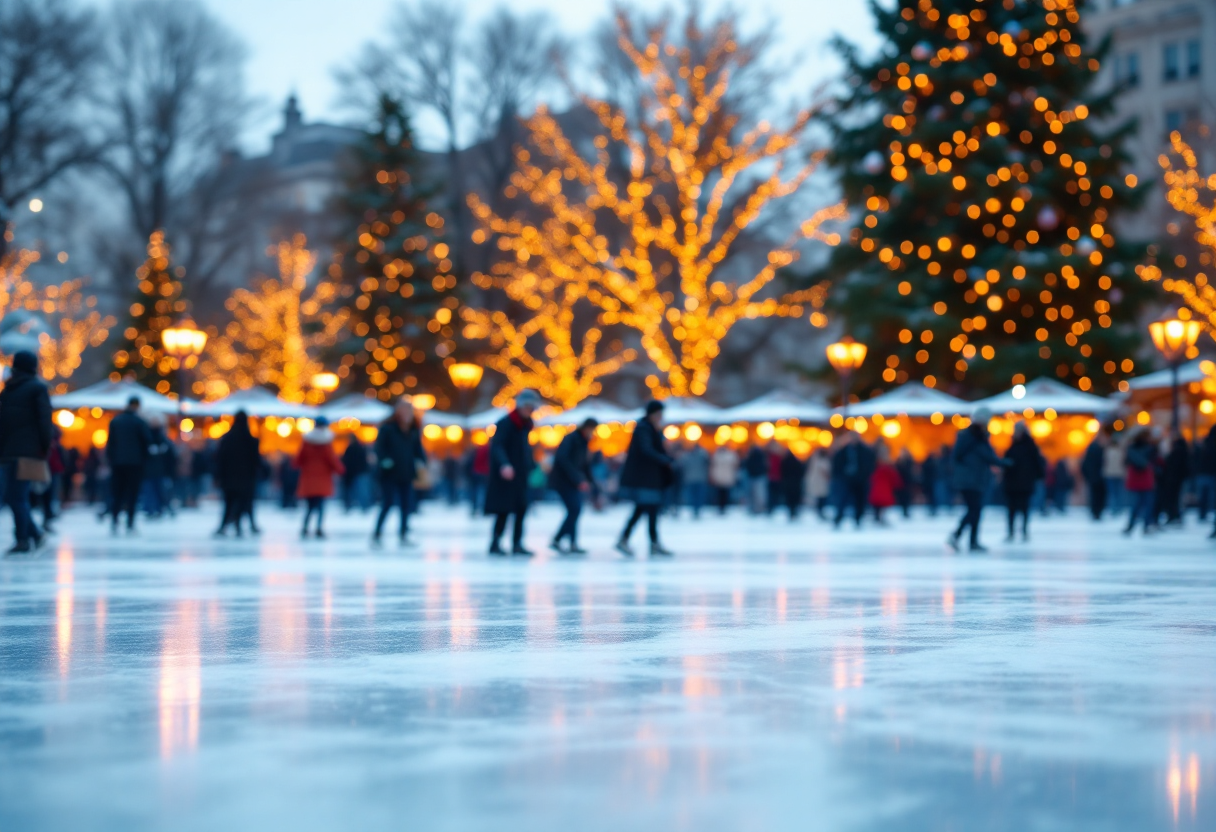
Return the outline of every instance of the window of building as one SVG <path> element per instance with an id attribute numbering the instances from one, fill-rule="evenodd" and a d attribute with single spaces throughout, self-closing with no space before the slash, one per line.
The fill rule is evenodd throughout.
<path id="1" fill-rule="evenodd" d="M 1198 78 L 1201 73 L 1201 41 L 1196 38 L 1187 42 L 1186 47 L 1186 69 L 1188 78 Z"/>
<path id="2" fill-rule="evenodd" d="M 1139 85 L 1140 77 L 1139 57 L 1137 52 L 1131 52 L 1115 57 L 1115 65 L 1116 81 L 1120 86 L 1135 87 Z"/>
<path id="3" fill-rule="evenodd" d="M 1168 110 L 1165 114 L 1165 128 L 1167 135 L 1177 131 L 1181 131 L 1185 123 L 1185 115 L 1183 111 L 1179 110 Z"/>
<path id="4" fill-rule="evenodd" d="M 1165 82 L 1177 81 L 1180 77 L 1180 51 L 1177 43 L 1170 43 L 1163 46 L 1163 78 Z"/>

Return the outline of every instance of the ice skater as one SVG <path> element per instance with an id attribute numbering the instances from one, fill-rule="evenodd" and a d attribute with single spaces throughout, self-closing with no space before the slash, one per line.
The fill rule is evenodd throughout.
<path id="1" fill-rule="evenodd" d="M 548 480 L 548 486 L 558 494 L 566 509 L 566 515 L 550 546 L 560 554 L 579 555 L 587 553 L 577 544 L 577 525 L 584 498 L 591 490 L 592 476 L 589 464 L 589 443 L 598 424 L 597 420 L 589 417 L 575 430 L 563 438 L 556 451 Z M 568 548 L 563 548 L 563 543 L 568 539 Z"/>
<path id="2" fill-rule="evenodd" d="M 643 515 L 647 517 L 651 556 L 669 556 L 674 554 L 662 546 L 658 536 L 658 516 L 664 492 L 672 481 L 674 460 L 667 452 L 660 428 L 664 409 L 662 402 L 652 401 L 647 404 L 644 419 L 637 422 L 628 449 L 620 480 L 621 492 L 634 501 L 635 507 L 621 534 L 615 548 L 629 558 L 635 554 L 629 544 L 629 539 L 635 526 Z"/>
<path id="3" fill-rule="evenodd" d="M 533 553 L 523 546 L 524 518 L 528 506 L 529 479 L 535 464 L 529 435 L 533 427 L 532 415 L 541 403 L 540 397 L 534 390 L 523 390 L 516 396 L 513 409 L 497 423 L 490 445 L 490 469 L 484 509 L 485 513 L 495 517 L 489 554 L 493 556 L 504 556 L 508 553 L 502 548 L 501 539 L 509 520 L 514 519 L 511 554 L 528 557 Z"/>
<path id="4" fill-rule="evenodd" d="M 1008 527 L 1006 542 L 1014 542 L 1016 521 L 1020 516 L 1022 542 L 1028 542 L 1028 520 L 1030 512 L 1030 500 L 1038 481 L 1044 478 L 1046 471 L 1046 463 L 1025 422 L 1021 421 L 1015 424 L 1011 445 L 1003 456 L 1008 466 L 1003 475 L 1002 483 L 1006 499 Z"/>
<path id="5" fill-rule="evenodd" d="M 409 516 L 413 509 L 414 483 L 420 468 L 425 469 L 427 458 L 421 440 L 421 433 L 413 404 L 409 399 L 401 398 L 395 405 L 393 414 L 381 424 L 375 443 L 375 450 L 380 477 L 381 505 L 374 528 L 371 541 L 373 547 L 380 547 L 382 530 L 388 515 L 395 505 L 400 511 L 399 546 L 408 546 Z"/>
<path id="6" fill-rule="evenodd" d="M 969 426 L 958 433 L 952 459 L 953 485 L 962 495 L 967 510 L 957 528 L 947 540 L 947 545 L 955 551 L 959 551 L 959 541 L 965 529 L 970 529 L 969 548 L 972 553 L 982 553 L 988 550 L 979 543 L 979 529 L 984 497 L 989 485 L 992 467 L 1005 467 L 1008 463 L 997 456 L 990 443 L 988 423 L 993 415 L 988 408 L 980 407 L 973 414 Z"/>
<path id="7" fill-rule="evenodd" d="M 334 435 L 328 426 L 328 420 L 322 416 L 316 419 L 314 428 L 304 435 L 301 447 L 294 461 L 294 466 L 299 472 L 298 494 L 307 504 L 300 536 L 305 540 L 309 533 L 309 522 L 315 513 L 316 519 L 315 537 L 322 540 L 325 536 L 323 530 L 324 502 L 334 494 L 334 476 L 343 474 L 345 470 L 333 447 Z"/>

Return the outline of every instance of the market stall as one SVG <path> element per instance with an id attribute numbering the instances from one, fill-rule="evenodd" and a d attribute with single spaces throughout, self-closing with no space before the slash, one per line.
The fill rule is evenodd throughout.
<path id="1" fill-rule="evenodd" d="M 179 402 L 131 381 L 124 380 L 115 382 L 106 380 L 75 391 L 51 397 L 54 419 L 62 431 L 61 440 L 64 445 L 86 451 L 90 446 L 103 447 L 108 436 L 109 419 L 116 413 L 126 408 L 132 396 L 140 399 L 141 413 L 146 417 L 175 417 L 179 411 Z M 182 406 L 188 406 L 193 403 L 186 401 Z"/>
<path id="2" fill-rule="evenodd" d="M 1208 359 L 1197 359 L 1180 364 L 1177 371 L 1181 428 L 1188 440 L 1204 436 L 1216 421 L 1216 369 Z M 1136 424 L 1168 426 L 1171 421 L 1173 373 L 1168 368 L 1130 379 L 1128 392 L 1123 402 L 1123 411 L 1129 421 Z"/>
<path id="3" fill-rule="evenodd" d="M 995 449 L 1002 451 L 1009 446 L 1015 421 L 1025 421 L 1044 454 L 1051 460 L 1080 455 L 1099 430 L 1103 421 L 1113 417 L 1120 407 L 1120 402 L 1083 392 L 1050 378 L 1040 378 L 1024 385 L 1020 384 L 1001 394 L 975 402 L 973 407 L 988 407 L 994 414 L 989 424 Z"/>
<path id="4" fill-rule="evenodd" d="M 896 455 L 905 448 L 918 460 L 922 460 L 939 448 L 952 442 L 958 428 L 968 423 L 966 416 L 971 412 L 972 404 L 916 381 L 904 385 L 881 395 L 862 402 L 850 404 L 847 409 L 838 407 L 832 419 L 833 426 L 856 430 L 871 442 L 883 439 Z"/>

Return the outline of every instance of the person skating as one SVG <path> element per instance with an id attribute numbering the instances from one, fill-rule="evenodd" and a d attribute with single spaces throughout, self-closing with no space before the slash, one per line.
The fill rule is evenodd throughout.
<path id="1" fill-rule="evenodd" d="M 367 447 L 352 433 L 349 442 L 342 456 L 343 473 L 342 478 L 342 499 L 344 512 L 349 513 L 356 505 L 362 512 L 368 509 L 367 489 L 367 479 L 370 469 Z"/>
<path id="2" fill-rule="evenodd" d="M 8 555 L 29 552 L 43 544 L 43 535 L 32 518 L 29 499 L 30 482 L 38 482 L 49 485 L 50 475 L 46 460 L 52 441 L 51 407 L 47 388 L 37 377 L 37 358 L 32 352 L 20 351 L 13 356 L 12 373 L 0 394 L 0 458 L 4 471 L 4 501 L 13 513 L 15 542 Z"/>
<path id="3" fill-rule="evenodd" d="M 873 463 L 872 453 L 858 434 L 848 429 L 839 438 L 840 445 L 834 451 L 832 458 L 832 477 L 839 500 L 833 526 L 839 528 L 842 524 L 847 507 L 853 509 L 856 526 L 860 529 L 867 504 Z"/>
<path id="4" fill-rule="evenodd" d="M 706 503 L 709 480 L 710 456 L 707 450 L 698 443 L 692 442 L 679 460 L 679 464 L 685 499 L 690 507 L 694 519 L 700 518 L 700 512 Z"/>
<path id="5" fill-rule="evenodd" d="M 789 513 L 791 523 L 797 519 L 803 500 L 803 484 L 807 465 L 789 448 L 785 448 L 780 465 L 781 487 L 781 495 Z"/>
<path id="6" fill-rule="evenodd" d="M 638 421 L 631 438 L 620 480 L 621 491 L 635 503 L 634 511 L 627 522 L 616 545 L 616 549 L 627 556 L 634 555 L 628 541 L 635 526 L 643 515 L 647 516 L 651 555 L 672 555 L 671 551 L 662 546 L 658 537 L 658 514 L 664 490 L 671 482 L 674 459 L 668 454 L 661 431 L 664 405 L 657 400 L 647 403 L 644 419 Z"/>
<path id="7" fill-rule="evenodd" d="M 585 554 L 586 550 L 580 548 L 577 542 L 577 524 L 585 495 L 591 491 L 592 476 L 589 465 L 589 443 L 598 424 L 597 420 L 589 417 L 575 430 L 563 438 L 554 455 L 553 462 L 548 478 L 548 486 L 558 494 L 566 509 L 566 515 L 550 546 L 561 554 Z M 563 543 L 568 539 L 568 548 L 563 548 Z"/>
<path id="8" fill-rule="evenodd" d="M 1182 436 L 1175 434 L 1171 441 L 1161 469 L 1161 477 L 1158 486 L 1161 512 L 1165 514 L 1165 526 L 1182 526 L 1181 498 L 1184 485 L 1190 474 L 1190 453 L 1188 443 Z"/>
<path id="9" fill-rule="evenodd" d="M 903 481 L 898 470 L 891 460 L 889 450 L 885 443 L 879 442 L 875 450 L 876 463 L 870 479 L 868 502 L 874 512 L 876 523 L 880 526 L 888 525 L 883 516 L 884 510 L 897 504 L 896 494 L 903 486 Z"/>
<path id="10" fill-rule="evenodd" d="M 988 423 L 992 416 L 991 411 L 982 407 L 976 410 L 968 427 L 958 432 L 952 456 L 952 485 L 961 495 L 967 510 L 957 528 L 947 540 L 949 547 L 958 552 L 960 539 L 964 530 L 970 529 L 969 545 L 971 552 L 981 553 L 987 551 L 979 542 L 979 532 L 984 496 L 987 491 L 993 467 L 1004 467 L 1006 462 L 997 456 L 990 443 Z"/>
<path id="11" fill-rule="evenodd" d="M 1157 452 L 1148 429 L 1144 428 L 1136 432 L 1127 446 L 1124 463 L 1126 471 L 1124 489 L 1127 494 L 1130 506 L 1129 521 L 1123 533 L 1126 537 L 1131 535 L 1138 520 L 1143 522 L 1143 531 L 1145 535 L 1151 534 L 1156 528 L 1157 514 L 1155 507 L 1155 499 Z"/>
<path id="12" fill-rule="evenodd" d="M 541 403 L 540 397 L 534 390 L 523 390 L 516 397 L 513 409 L 497 423 L 490 444 L 490 469 L 484 509 L 486 514 L 495 516 L 489 553 L 493 556 L 503 556 L 508 553 L 502 548 L 501 539 L 509 521 L 513 518 L 511 554 L 531 557 L 532 553 L 523 545 L 524 521 L 529 499 L 529 479 L 535 464 L 532 447 L 528 437 L 533 427 L 532 415 Z"/>
<path id="13" fill-rule="evenodd" d="M 129 399 L 126 409 L 112 418 L 108 430 L 105 452 L 110 468 L 110 507 L 112 511 L 112 533 L 117 535 L 121 513 L 126 512 L 128 533 L 134 533 L 136 508 L 145 468 L 149 460 L 152 436 L 149 426 L 140 415 L 140 398 L 133 396 Z"/>
<path id="14" fill-rule="evenodd" d="M 1021 517 L 1021 533 L 1023 542 L 1028 541 L 1028 521 L 1031 497 L 1039 480 L 1045 476 L 1046 463 L 1025 422 L 1021 421 L 1015 424 L 1011 445 L 1004 456 L 1007 465 L 1002 481 L 1007 507 L 1008 532 L 1006 542 L 1014 541 L 1016 520 Z"/>
<path id="15" fill-rule="evenodd" d="M 1108 433 L 1103 428 L 1098 433 L 1087 447 L 1082 459 L 1080 470 L 1082 477 L 1086 483 L 1091 516 L 1094 521 L 1100 520 L 1106 506 L 1107 498 L 1107 484 L 1103 474 L 1103 465 L 1106 448 L 1110 441 Z"/>
<path id="16" fill-rule="evenodd" d="M 260 534 L 254 518 L 253 504 L 261 461 L 258 439 L 251 434 L 248 415 L 244 410 L 239 410 L 234 416 L 230 429 L 221 437 L 216 455 L 216 478 L 224 500 L 224 510 L 220 525 L 214 535 L 218 537 L 224 537 L 229 527 L 234 527 L 236 537 L 242 537 L 242 520 L 248 516 L 251 533 Z"/>
<path id="17" fill-rule="evenodd" d="M 398 534 L 399 545 L 409 545 L 409 516 L 412 511 L 414 498 L 414 484 L 420 467 L 426 467 L 427 457 L 421 441 L 421 431 L 413 404 L 407 399 L 400 399 L 396 404 L 393 414 L 381 424 L 374 446 L 380 475 L 381 504 L 372 535 L 372 546 L 379 546 L 383 527 L 390 511 L 396 506 L 400 514 Z"/>
<path id="18" fill-rule="evenodd" d="M 820 520 L 827 520 L 825 511 L 828 504 L 831 492 L 831 461 L 829 451 L 825 448 L 818 448 L 812 455 L 806 467 L 805 492 L 809 504 Z"/>
<path id="19" fill-rule="evenodd" d="M 724 444 L 716 449 L 711 458 L 709 472 L 709 480 L 715 491 L 715 502 L 717 506 L 719 515 L 725 515 L 726 511 L 732 500 L 732 495 L 737 485 L 740 466 L 740 458 L 738 453 L 728 445 Z"/>
<path id="20" fill-rule="evenodd" d="M 309 522 L 314 513 L 316 517 L 315 538 L 324 538 L 323 525 L 324 501 L 334 494 L 334 476 L 343 474 L 345 470 L 333 447 L 334 436 L 325 417 L 318 417 L 312 430 L 304 435 L 301 447 L 294 461 L 294 465 L 299 472 L 298 495 L 307 502 L 300 538 L 308 538 Z"/>

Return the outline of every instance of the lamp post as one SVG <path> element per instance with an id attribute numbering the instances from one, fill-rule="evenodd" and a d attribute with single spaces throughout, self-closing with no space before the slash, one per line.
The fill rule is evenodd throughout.
<path id="1" fill-rule="evenodd" d="M 325 396 L 333 392 L 338 388 L 340 381 L 339 377 L 336 373 L 328 372 L 321 372 L 313 375 L 310 381 L 310 385 Z"/>
<path id="2" fill-rule="evenodd" d="M 187 371 L 186 362 L 187 358 L 199 356 L 206 345 L 208 338 L 207 333 L 197 328 L 193 321 L 186 319 L 176 326 L 165 329 L 161 334 L 162 345 L 166 353 L 178 360 L 178 406 L 179 422 L 184 411 L 183 406 L 185 394 L 188 389 L 185 381 Z"/>
<path id="3" fill-rule="evenodd" d="M 1195 346 L 1201 331 L 1201 324 L 1193 319 L 1184 320 L 1175 316 L 1167 316 L 1149 324 L 1149 330 L 1153 343 L 1170 365 L 1171 375 L 1172 433 L 1176 435 L 1180 432 L 1178 371 L 1180 365 L 1186 358 L 1189 351 Z"/>
<path id="4" fill-rule="evenodd" d="M 467 434 L 469 427 L 468 423 L 470 416 L 469 394 L 480 384 L 485 369 L 478 364 L 468 363 L 455 363 L 448 367 L 449 376 L 459 395 L 461 410 L 464 417 L 464 428 Z"/>
<path id="5" fill-rule="evenodd" d="M 829 362 L 838 374 L 841 386 L 843 415 L 847 419 L 849 386 L 853 374 L 863 363 L 867 353 L 867 346 L 855 341 L 849 336 L 845 336 L 841 341 L 830 344 L 826 349 L 826 355 Z"/>

